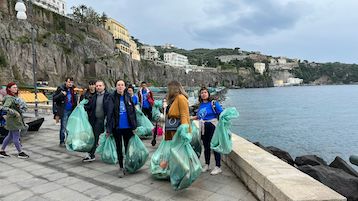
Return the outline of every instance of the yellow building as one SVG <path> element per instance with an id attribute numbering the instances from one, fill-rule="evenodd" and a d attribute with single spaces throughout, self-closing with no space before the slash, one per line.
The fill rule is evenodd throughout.
<path id="1" fill-rule="evenodd" d="M 136 42 L 133 40 L 131 38 L 129 42 L 130 46 L 130 54 L 133 60 L 137 60 L 140 61 L 140 54 L 138 50 Z"/>
<path id="2" fill-rule="evenodd" d="M 116 43 L 116 48 L 120 50 L 122 52 L 126 54 L 131 55 L 132 59 L 139 60 L 140 60 L 139 52 L 137 49 L 136 43 L 132 40 L 128 31 L 125 27 L 125 26 L 115 20 L 111 18 L 110 19 L 106 20 L 105 27 L 105 28 L 112 33 Z"/>

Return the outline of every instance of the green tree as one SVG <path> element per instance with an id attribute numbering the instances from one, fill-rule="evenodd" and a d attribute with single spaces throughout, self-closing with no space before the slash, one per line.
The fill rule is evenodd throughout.
<path id="1" fill-rule="evenodd" d="M 81 23 L 86 23 L 95 25 L 100 26 L 98 25 L 103 25 L 103 20 L 107 20 L 107 17 L 105 13 L 104 13 L 101 15 L 94 10 L 94 9 L 83 4 L 76 7 L 76 6 L 71 7 L 73 19 Z"/>

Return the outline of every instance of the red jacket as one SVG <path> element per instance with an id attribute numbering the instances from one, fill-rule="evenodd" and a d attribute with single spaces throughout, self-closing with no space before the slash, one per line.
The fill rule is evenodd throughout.
<path id="1" fill-rule="evenodd" d="M 147 99 L 151 106 L 152 108 L 154 104 L 154 99 L 152 91 L 150 91 L 147 87 Z M 143 100 L 142 93 L 142 89 L 141 87 L 138 91 L 138 97 L 141 109 L 143 106 Z"/>

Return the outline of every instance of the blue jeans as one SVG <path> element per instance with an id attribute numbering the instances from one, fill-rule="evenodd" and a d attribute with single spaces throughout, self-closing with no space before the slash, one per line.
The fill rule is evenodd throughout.
<path id="1" fill-rule="evenodd" d="M 60 143 L 64 143 L 65 139 L 65 132 L 67 137 L 66 127 L 68 119 L 72 111 L 70 111 L 64 110 L 63 117 L 62 115 L 61 121 L 60 136 L 59 135 L 60 139 Z"/>

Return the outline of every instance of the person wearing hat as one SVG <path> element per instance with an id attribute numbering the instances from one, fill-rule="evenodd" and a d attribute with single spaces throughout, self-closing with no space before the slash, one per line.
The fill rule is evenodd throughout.
<path id="1" fill-rule="evenodd" d="M 3 110 L 5 110 L 7 114 L 6 117 L 6 123 L 5 128 L 10 131 L 5 138 L 3 142 L 2 146 L 0 150 L 0 157 L 4 158 L 7 157 L 11 157 L 5 151 L 6 148 L 10 141 L 12 140 L 18 152 L 18 158 L 22 158 L 25 159 L 30 157 L 22 151 L 20 143 L 20 131 L 27 128 L 23 120 L 23 114 L 27 109 L 25 104 L 18 96 L 18 88 L 15 82 L 11 82 L 7 84 L 6 89 L 7 94 L 4 98 L 3 103 Z"/>

